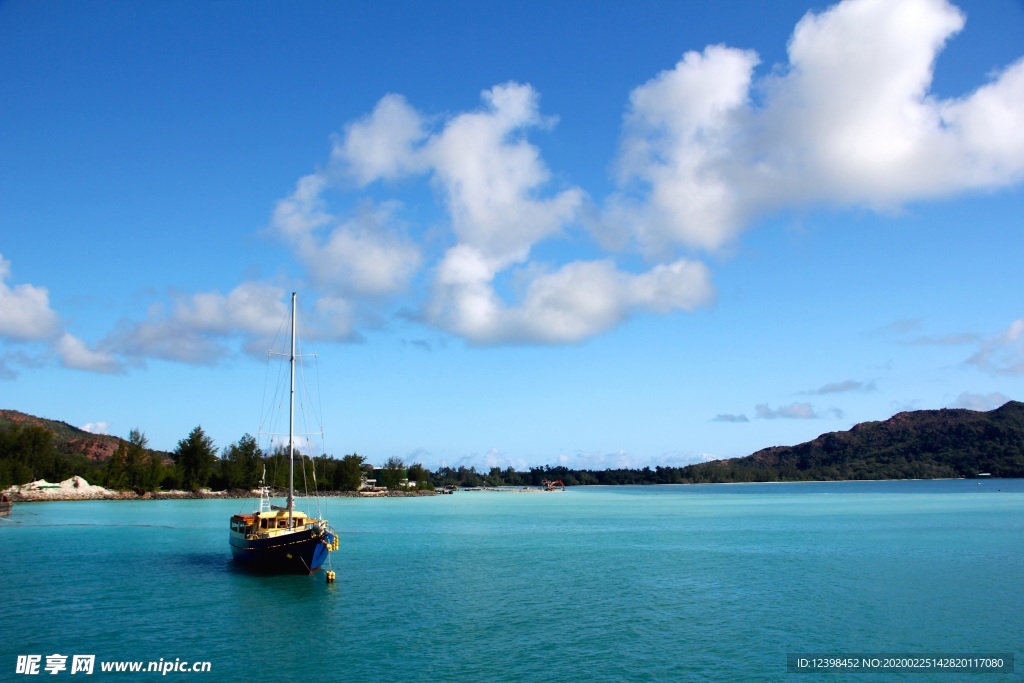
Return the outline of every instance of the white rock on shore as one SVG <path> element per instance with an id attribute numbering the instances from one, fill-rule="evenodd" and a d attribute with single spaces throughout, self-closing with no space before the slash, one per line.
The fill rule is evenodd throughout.
<path id="1" fill-rule="evenodd" d="M 108 498 L 119 498 L 123 495 L 116 491 L 111 491 L 101 486 L 90 485 L 86 480 L 78 476 L 74 476 L 57 484 L 48 482 L 44 479 L 38 480 L 19 486 L 13 486 L 6 490 L 6 493 L 16 495 L 20 500 L 27 501 L 97 499 Z"/>

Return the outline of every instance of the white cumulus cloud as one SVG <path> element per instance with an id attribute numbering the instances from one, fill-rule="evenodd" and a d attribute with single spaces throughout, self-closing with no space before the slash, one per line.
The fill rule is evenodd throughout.
<path id="1" fill-rule="evenodd" d="M 614 327 L 630 316 L 642 312 L 664 313 L 674 310 L 690 311 L 711 301 L 714 295 L 707 267 L 702 263 L 683 260 L 658 266 L 638 275 L 621 271 L 609 260 L 571 262 L 553 272 L 536 276 L 529 284 L 522 302 L 517 306 L 506 305 L 494 290 L 491 281 L 495 274 L 482 256 L 470 248 L 454 248 L 442 263 L 434 298 L 429 309 L 430 319 L 439 326 L 478 344 L 531 342 L 560 343 L 578 342 Z"/>
<path id="2" fill-rule="evenodd" d="M 550 191 L 552 177 L 537 148 L 526 139 L 527 130 L 552 126 L 553 120 L 540 114 L 538 93 L 529 85 L 506 83 L 482 92 L 483 107 L 451 117 L 431 133 L 427 117 L 417 113 L 399 96 L 384 97 L 369 116 L 350 126 L 334 148 L 332 161 L 362 184 L 414 174 L 428 174 L 445 205 L 456 244 L 448 249 L 436 266 L 432 296 L 424 308 L 424 320 L 477 344 L 577 342 L 607 330 L 638 312 L 690 311 L 714 298 L 709 272 L 703 264 L 683 259 L 657 265 L 639 274 L 622 271 L 610 260 L 571 261 L 552 270 L 533 268 L 539 274 L 526 284 L 523 300 L 511 303 L 498 293 L 494 280 L 513 267 L 529 264 L 531 249 L 541 241 L 558 237 L 578 218 L 586 195 L 576 186 Z"/>
<path id="3" fill-rule="evenodd" d="M 430 131 L 427 117 L 417 112 L 396 94 L 384 97 L 369 116 L 347 127 L 344 135 L 333 147 L 332 162 L 363 185 L 380 180 L 392 180 L 408 175 L 427 174 L 441 193 L 451 222 L 450 226 L 459 243 L 473 247 L 503 266 L 523 260 L 533 243 L 557 233 L 567 223 L 575 219 L 585 195 L 573 186 L 547 196 L 542 191 L 552 178 L 537 149 L 525 138 L 528 130 L 551 125 L 552 121 L 539 113 L 539 94 L 528 84 L 506 83 L 481 92 L 482 109 L 460 113 L 445 121 L 439 130 Z"/>
<path id="4" fill-rule="evenodd" d="M 747 190 L 737 182 L 734 158 L 747 117 L 750 81 L 758 58 L 754 53 L 715 45 L 702 53 L 688 52 L 672 71 L 665 71 L 632 92 L 626 117 L 619 169 L 619 182 L 627 188 L 636 184 L 647 191 L 638 199 L 624 193 L 611 197 L 608 220 L 622 228 L 631 228 L 642 245 L 660 250 L 666 242 L 714 250 L 736 235 L 747 221 L 750 201 L 743 196 Z"/>
<path id="5" fill-rule="evenodd" d="M 762 80 L 753 78 L 758 59 L 754 53 L 720 45 L 686 54 L 677 65 L 632 92 L 619 162 L 620 190 L 606 205 L 604 223 L 619 223 L 644 249 L 659 250 L 670 244 L 713 250 L 727 244 L 757 216 L 779 208 L 827 203 L 889 210 L 909 201 L 1019 182 L 1024 174 L 1024 59 L 1010 65 L 977 90 L 955 99 L 940 99 L 930 92 L 936 58 L 947 41 L 965 25 L 962 13 L 944 0 L 847 0 L 819 14 L 810 13 L 797 24 L 789 44 L 789 63 Z"/>
<path id="6" fill-rule="evenodd" d="M 0 255 L 0 339 L 16 342 L 39 342 L 51 351 L 37 356 L 22 352 L 0 356 L 0 379 L 12 379 L 17 376 L 12 366 L 15 362 L 21 365 L 40 365 L 40 358 L 51 358 L 54 353 L 64 367 L 106 373 L 121 372 L 121 365 L 112 354 L 89 348 L 85 342 L 63 330 L 58 314 L 50 307 L 48 288 L 27 284 L 19 284 L 12 287 L 7 284 L 11 274 L 11 263 Z"/>
<path id="7" fill-rule="evenodd" d="M 711 273 L 698 254 L 723 251 L 762 216 L 779 209 L 828 206 L 891 210 L 909 202 L 1005 186 L 1024 180 L 1024 58 L 1004 66 L 973 91 L 942 98 L 932 91 L 934 71 L 943 47 L 966 25 L 966 16 L 946 0 L 847 0 L 801 18 L 789 39 L 786 63 L 760 67 L 760 55 L 741 46 L 713 45 L 689 52 L 627 93 L 611 195 L 595 198 L 548 165 L 534 137 L 556 132 L 557 117 L 541 112 L 541 94 L 529 84 L 510 81 L 484 89 L 477 108 L 438 115 L 421 112 L 399 94 L 389 94 L 333 137 L 325 167 L 298 178 L 293 191 L 275 204 L 268 230 L 286 245 L 303 272 L 310 329 L 320 338 L 354 339 L 361 324 L 378 323 L 390 310 L 480 345 L 578 343 L 642 315 L 693 311 L 715 301 Z M 0 377 L 13 377 L 14 367 L 57 358 L 67 367 L 110 373 L 150 358 L 208 364 L 230 353 L 232 343 L 252 352 L 274 334 L 286 310 L 286 291 L 264 283 L 244 282 L 230 291 L 178 295 L 152 309 L 142 321 L 125 321 L 94 347 L 64 329 L 44 286 L 11 283 L 11 264 L 0 255 L 0 342 L 46 346 L 48 355 L 0 355 Z M 1024 322 L 986 341 L 966 334 L 913 340 L 907 343 L 975 344 L 978 350 L 965 363 L 997 375 L 1024 375 Z M 756 418 L 817 418 L 810 403 L 781 407 L 757 406 Z M 848 380 L 805 393 L 815 395 L 874 390 L 874 383 Z M 420 201 L 423 188 L 432 191 L 433 205 L 407 210 L 405 190 Z M 564 246 L 586 241 L 587 257 L 567 255 Z M 746 416 L 719 415 L 717 421 L 737 421 Z"/>
<path id="8" fill-rule="evenodd" d="M 46 288 L 28 284 L 8 285 L 7 281 L 11 278 L 11 263 L 0 254 L 0 338 L 6 338 L 18 341 L 26 341 L 47 339 L 59 333 L 60 325 L 58 316 L 49 303 L 49 293 Z"/>
<path id="9" fill-rule="evenodd" d="M 394 205 L 364 205 L 356 216 L 349 218 L 333 215 L 327 209 L 323 194 L 331 187 L 327 174 L 313 174 L 300 179 L 293 194 L 277 203 L 272 222 L 273 228 L 292 248 L 297 259 L 306 269 L 313 283 L 320 288 L 352 295 L 380 296 L 403 291 L 421 264 L 420 248 L 406 238 L 394 217 Z"/>
<path id="10" fill-rule="evenodd" d="M 151 358 L 194 364 L 213 364 L 229 353 L 225 343 L 227 339 L 240 337 L 248 348 L 258 347 L 264 350 L 288 316 L 286 293 L 282 288 L 262 283 L 248 282 L 239 285 L 228 293 L 210 292 L 178 297 L 169 313 L 161 306 L 154 307 L 145 321 L 136 323 L 124 322 L 100 344 L 103 349 L 138 362 Z"/>
<path id="11" fill-rule="evenodd" d="M 427 135 L 427 124 L 421 116 L 400 94 L 388 94 L 380 100 L 371 114 L 347 126 L 344 135 L 336 140 L 331 157 L 346 167 L 348 172 L 361 186 L 379 179 L 396 179 L 409 174 L 424 171 L 426 162 L 420 148 Z"/>
<path id="12" fill-rule="evenodd" d="M 613 171 L 616 190 L 597 200 L 549 167 L 533 137 L 556 130 L 557 117 L 542 113 L 540 93 L 529 84 L 510 81 L 482 90 L 478 107 L 439 115 L 421 112 L 400 93 L 387 94 L 333 137 L 326 166 L 298 179 L 293 192 L 276 203 L 269 230 L 288 246 L 312 287 L 317 335 L 352 339 L 361 324 L 380 322 L 388 309 L 480 345 L 579 343 L 640 315 L 693 311 L 715 300 L 711 271 L 694 254 L 721 251 L 766 213 L 787 208 L 825 205 L 890 210 L 908 202 L 1017 183 L 1024 173 L 1024 59 L 1007 65 L 976 90 L 945 99 L 932 92 L 933 73 L 943 46 L 965 27 L 965 16 L 946 0 L 845 0 L 825 10 L 806 14 L 792 30 L 785 64 L 771 65 L 759 76 L 760 55 L 741 46 L 713 45 L 690 52 L 629 92 Z M 245 305 L 246 284 L 228 295 L 200 294 L 177 300 L 169 313 L 159 311 L 142 323 L 124 326 L 95 352 L 196 362 L 224 353 L 224 338 L 242 337 L 247 348 L 264 333 L 262 295 Z M 969 362 L 996 372 L 1014 372 L 1012 345 L 992 343 Z M 589 239 L 587 256 L 540 261 L 538 245 Z M 18 295 L 45 329 L 45 291 L 28 288 Z M 761 405 L 758 417 L 811 417 L 796 404 L 781 409 Z M 849 381 L 825 386 L 811 394 L 874 390 L 874 384 Z M 433 193 L 434 206 L 406 208 L 406 190 L 420 202 L 425 187 Z M 647 259 L 641 266 L 623 266 L 625 247 Z M 40 334 L 23 322 L 20 334 Z"/>
<path id="13" fill-rule="evenodd" d="M 81 426 L 80 429 L 93 434 L 100 434 L 104 435 L 109 434 L 110 425 L 108 422 L 98 421 L 100 422 L 88 423 Z"/>
<path id="14" fill-rule="evenodd" d="M 177 300 L 172 318 L 187 328 L 201 332 L 224 334 L 237 332 L 264 335 L 273 334 L 287 314 L 284 291 L 280 287 L 254 282 L 247 282 L 239 285 L 225 295 L 215 292 L 201 293 Z"/>
<path id="15" fill-rule="evenodd" d="M 1024 59 L 1009 65 L 976 90 L 948 99 L 932 93 L 933 70 L 944 45 L 965 26 L 965 16 L 946 0 L 846 0 L 823 11 L 807 13 L 792 30 L 787 61 L 758 76 L 759 56 L 753 51 L 721 44 L 685 53 L 678 62 L 629 92 L 614 172 L 617 190 L 595 204 L 584 190 L 552 173 L 530 135 L 555 128 L 556 118 L 540 111 L 540 95 L 530 84 L 507 82 L 483 90 L 479 108 L 440 116 L 424 114 L 399 94 L 384 95 L 367 115 L 346 125 L 333 141 L 328 167 L 298 181 L 294 194 L 278 203 L 273 222 L 313 281 L 349 314 L 376 297 L 408 295 L 415 275 L 423 271 L 434 281 L 411 306 L 419 308 L 417 319 L 478 344 L 578 342 L 611 329 L 641 312 L 692 311 L 715 298 L 709 271 L 692 253 L 723 250 L 764 214 L 784 208 L 825 205 L 890 210 L 911 201 L 1012 184 L 1024 177 Z M 428 181 L 445 216 L 440 223 L 403 230 L 398 202 L 364 204 L 352 214 L 335 215 L 328 205 L 331 192 L 345 186 L 397 194 L 413 180 Z M 583 227 L 605 253 L 547 264 L 536 261 L 537 245 L 579 235 Z M 615 255 L 627 246 L 649 260 L 643 268 L 623 269 Z M 814 394 L 872 390 L 869 384 L 826 386 Z M 511 278 L 521 285 L 513 294 L 502 284 Z M 426 242 L 444 247 L 435 258 Z"/>
<path id="16" fill-rule="evenodd" d="M 509 83 L 484 92 L 482 97 L 486 105 L 485 110 L 461 114 L 450 121 L 441 132 L 429 141 L 427 151 L 437 181 L 444 190 L 454 233 L 461 243 L 471 246 L 504 263 L 521 260 L 536 242 L 556 234 L 568 223 L 575 219 L 584 197 L 581 190 L 572 186 L 550 196 L 541 196 L 541 189 L 550 181 L 550 173 L 540 158 L 539 150 L 522 136 L 527 129 L 547 124 L 538 111 L 538 96 L 531 86 Z"/>
<path id="17" fill-rule="evenodd" d="M 64 367 L 103 373 L 117 373 L 122 371 L 122 365 L 114 354 L 89 348 L 85 342 L 69 333 L 65 332 L 55 343 L 55 348 Z"/>

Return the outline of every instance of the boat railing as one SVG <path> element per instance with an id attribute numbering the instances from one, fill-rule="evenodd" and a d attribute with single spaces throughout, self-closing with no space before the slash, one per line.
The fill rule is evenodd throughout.
<path id="1" fill-rule="evenodd" d="M 270 491 L 269 487 L 264 486 L 260 486 L 259 490 L 260 494 L 259 508 L 259 512 L 270 512 L 272 508 L 269 495 Z"/>

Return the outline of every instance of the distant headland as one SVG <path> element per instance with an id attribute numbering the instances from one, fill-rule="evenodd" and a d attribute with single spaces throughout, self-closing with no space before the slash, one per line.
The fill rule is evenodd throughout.
<path id="1" fill-rule="evenodd" d="M 861 423 L 846 431 L 832 432 L 800 445 L 768 447 L 745 457 L 717 460 L 681 467 L 591 470 L 544 466 L 522 471 L 494 467 L 487 472 L 465 467 L 430 470 L 417 463 L 407 464 L 395 456 L 376 469 L 361 455 L 304 457 L 300 467 L 332 495 L 353 495 L 373 480 L 384 495 L 420 495 L 442 487 L 489 487 L 542 486 L 546 480 L 560 480 L 569 485 L 666 484 L 840 480 L 925 479 L 987 477 L 1024 478 L 1024 403 L 1011 401 L 994 410 L 939 409 L 902 412 L 884 421 Z M 265 454 L 248 434 L 219 451 L 199 426 L 179 442 L 173 453 L 149 449 L 144 433 L 133 429 L 128 439 L 88 433 L 63 422 L 33 416 L 12 410 L 0 410 L 0 490 L 9 490 L 16 499 L 116 499 L 249 497 L 265 466 L 268 486 L 282 486 L 287 455 L 279 449 Z M 20 486 L 37 482 L 33 494 Z"/>

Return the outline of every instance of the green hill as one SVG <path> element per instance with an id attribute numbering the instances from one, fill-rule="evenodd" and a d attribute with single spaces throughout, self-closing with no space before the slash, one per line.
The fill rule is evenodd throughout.
<path id="1" fill-rule="evenodd" d="M 987 412 L 958 409 L 926 410 L 900 413 L 885 421 L 860 423 L 848 431 L 827 433 L 809 442 L 795 446 L 766 448 L 746 457 L 706 463 L 685 468 L 690 480 L 736 481 L 940 478 L 973 477 L 983 473 L 998 477 L 1024 477 L 1024 403 L 1011 401 L 997 409 Z"/>
<path id="2" fill-rule="evenodd" d="M 427 475 L 434 485 L 457 484 L 462 486 L 539 485 L 545 479 L 563 481 L 567 484 L 660 484 L 869 479 L 919 479 L 976 477 L 984 474 L 995 477 L 1024 477 L 1024 403 L 1011 401 L 997 409 L 986 412 L 958 409 L 925 410 L 900 413 L 885 421 L 860 423 L 847 431 L 828 433 L 804 444 L 766 448 L 745 457 L 701 463 L 684 467 L 602 470 L 574 470 L 563 466 L 531 468 L 529 472 L 492 469 L 490 473 L 476 472 L 475 468 L 443 468 Z M 0 410 L 0 484 L 21 483 L 42 476 L 61 478 L 75 474 L 121 486 L 106 463 L 122 442 L 118 437 L 90 434 L 63 422 L 43 419 L 10 410 Z M 148 451 L 158 460 L 157 471 L 165 465 L 173 476 L 170 454 Z M 221 470 L 209 476 L 219 487 L 231 482 L 221 462 Z M 324 468 L 336 462 L 331 458 L 322 458 Z M 165 484 L 174 488 L 178 485 L 172 476 Z M 324 480 L 332 480 L 324 470 Z"/>
<path id="3" fill-rule="evenodd" d="M 143 448 L 134 450 L 130 443 L 118 437 L 87 432 L 64 422 L 34 416 L 13 410 L 0 410 L 0 489 L 13 484 L 18 485 L 42 478 L 52 482 L 61 481 L 73 475 L 82 476 L 91 483 L 118 489 L 150 490 L 159 485 L 168 473 L 174 474 L 169 453 Z M 172 475 L 168 483 L 173 486 L 177 483 Z"/>
<path id="4" fill-rule="evenodd" d="M 13 410 L 0 409 L 0 430 L 6 431 L 13 425 L 40 427 L 53 434 L 54 444 L 59 452 L 70 455 L 81 455 L 95 462 L 105 461 L 116 451 L 121 440 L 117 437 L 90 433 L 64 422 L 37 417 Z"/>
<path id="5" fill-rule="evenodd" d="M 516 473 L 520 481 L 508 481 L 509 477 L 483 476 L 485 485 L 531 483 L 535 485 L 543 479 L 559 479 L 570 485 L 667 484 L 839 480 L 968 478 L 983 475 L 1008 478 L 1024 477 L 1024 403 L 1011 401 L 997 409 L 987 412 L 957 409 L 926 410 L 900 413 L 885 421 L 861 423 L 846 431 L 828 433 L 804 444 L 766 448 L 745 457 L 718 460 L 682 467 L 661 467 L 637 469 L 585 470 L 570 469 L 563 466 L 534 468 L 528 473 Z M 474 477 L 442 468 L 434 478 L 434 484 L 470 482 L 480 486 L 481 475 Z"/>

